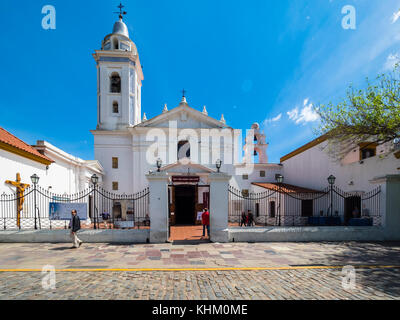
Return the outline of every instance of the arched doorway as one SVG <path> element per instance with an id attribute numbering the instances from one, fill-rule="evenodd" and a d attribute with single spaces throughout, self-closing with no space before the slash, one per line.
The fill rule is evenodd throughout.
<path id="1" fill-rule="evenodd" d="M 196 201 L 195 196 L 196 190 L 196 186 L 192 185 L 176 185 L 175 188 L 175 225 L 196 225 Z"/>
<path id="2" fill-rule="evenodd" d="M 199 242 L 209 241 L 207 234 L 203 238 L 203 229 L 201 217 L 204 208 L 208 208 L 209 202 L 209 185 L 200 185 L 193 182 L 196 177 L 198 182 L 198 177 L 178 176 L 180 177 L 173 177 L 175 182 L 169 186 L 168 194 L 169 208 L 169 240 L 174 242 L 185 241 Z M 187 179 L 189 181 L 182 182 Z"/>

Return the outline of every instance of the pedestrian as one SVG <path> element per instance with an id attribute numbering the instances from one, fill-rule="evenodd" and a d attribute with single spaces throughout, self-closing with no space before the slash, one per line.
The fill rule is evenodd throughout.
<path id="1" fill-rule="evenodd" d="M 203 210 L 202 217 L 203 233 L 203 237 L 205 237 L 205 231 L 207 228 L 207 236 L 210 237 L 210 226 L 209 217 L 209 213 L 207 208 L 204 208 Z"/>
<path id="2" fill-rule="evenodd" d="M 240 227 L 244 226 L 242 225 L 246 226 L 247 224 L 247 217 L 245 212 L 243 211 L 241 216 Z"/>
<path id="3" fill-rule="evenodd" d="M 352 212 L 353 219 L 354 218 L 360 218 L 360 212 L 357 206 L 355 206 Z"/>
<path id="4" fill-rule="evenodd" d="M 247 221 L 247 226 L 254 226 L 254 218 L 252 213 L 251 210 L 248 210 Z"/>
<path id="5" fill-rule="evenodd" d="M 104 212 L 102 213 L 102 217 L 104 224 L 104 226 L 107 230 L 108 226 L 108 221 L 110 218 L 110 214 L 106 212 Z"/>
<path id="6" fill-rule="evenodd" d="M 77 212 L 75 209 L 71 211 L 71 215 L 72 215 L 70 223 L 71 232 L 71 236 L 73 243 L 73 247 L 71 248 L 77 248 L 81 246 L 82 242 L 79 238 L 78 239 L 77 233 L 80 229 L 81 228 L 80 223 L 80 219 L 78 215 L 77 216 Z"/>

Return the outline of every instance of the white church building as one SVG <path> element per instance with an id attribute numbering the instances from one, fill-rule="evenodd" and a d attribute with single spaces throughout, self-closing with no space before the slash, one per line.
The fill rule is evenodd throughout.
<path id="1" fill-rule="evenodd" d="M 104 188 L 124 192 L 137 192 L 148 185 L 145 174 L 156 169 L 156 161 L 159 157 L 162 161 L 161 171 L 182 174 L 202 172 L 206 174 L 216 170 L 215 163 L 219 158 L 222 162 L 221 171 L 234 175 L 231 183 L 240 188 L 250 188 L 252 180 L 268 181 L 274 178 L 275 174 L 281 172 L 282 165 L 268 163 L 267 150 L 268 145 L 256 122 L 252 127 L 252 136 L 244 147 L 246 151 L 244 158 L 240 160 L 240 154 L 243 148 L 239 146 L 241 138 L 241 132 L 228 126 L 222 114 L 220 121 L 209 116 L 205 106 L 201 108 L 191 108 L 184 94 L 178 104 L 169 111 L 166 104 L 158 116 L 147 120 L 146 113 L 142 113 L 141 92 L 142 82 L 144 78 L 137 49 L 134 43 L 129 37 L 128 28 L 121 19 L 115 23 L 112 34 L 106 36 L 102 42 L 101 50 L 96 50 L 93 56 L 97 65 L 98 98 L 97 119 L 97 129 L 91 131 L 94 136 L 95 159 L 101 163 L 105 171 Z M 259 163 L 252 165 L 251 158 L 253 152 L 258 154 Z M 182 147 L 181 156 L 177 155 Z M 205 177 L 202 183 L 208 183 Z"/>
<path id="2" fill-rule="evenodd" d="M 106 209 L 114 214 L 117 201 L 111 195 L 134 195 L 149 189 L 149 210 L 142 214 L 151 218 L 150 238 L 152 242 L 163 241 L 168 238 L 168 225 L 183 224 L 195 224 L 199 213 L 205 208 L 211 208 L 211 230 L 215 241 L 227 241 L 228 214 L 230 222 L 237 223 L 241 213 L 251 209 L 255 215 L 256 222 L 282 226 L 278 212 L 292 210 L 300 219 L 295 220 L 292 216 L 291 225 L 299 223 L 307 225 L 307 219 L 321 215 L 335 215 L 347 221 L 346 212 L 379 209 L 379 217 L 387 207 L 374 204 L 370 206 L 369 192 L 385 181 L 382 177 L 391 176 L 397 182 L 400 171 L 400 146 L 397 141 L 381 146 L 366 144 L 358 145 L 340 162 L 334 161 L 326 151 L 327 139 L 323 136 L 316 139 L 282 157 L 279 163 L 268 163 L 266 136 L 256 121 L 245 133 L 228 125 L 223 114 L 220 119 L 210 117 L 205 106 L 191 106 L 183 90 L 182 98 L 169 109 L 166 103 L 158 115 L 149 119 L 145 116 L 146 103 L 142 111 L 141 90 L 144 77 L 137 48 L 131 37 L 121 15 L 119 21 L 115 22 L 112 33 L 107 35 L 93 55 L 97 69 L 97 127 L 91 131 L 94 137 L 94 160 L 86 161 L 68 154 L 47 142 L 39 141 L 28 153 L 43 183 L 63 192 L 70 193 L 81 191 L 89 186 L 91 175 L 96 174 L 99 178 L 99 186 L 110 193 L 107 199 L 111 201 L 111 206 Z M 0 171 L 2 180 L 24 169 L 28 160 L 14 157 L 7 165 L 7 170 Z M 333 184 L 341 189 L 344 205 L 334 212 L 332 202 Z M 134 204 L 130 207 L 118 199 L 119 215 L 124 218 L 135 211 Z M 288 198 L 299 200 L 299 206 L 289 210 L 291 204 L 281 199 L 280 193 L 285 193 Z M 319 208 L 317 200 L 324 195 L 329 208 Z M 28 179 L 33 169 L 27 167 L 24 177 Z M 95 207 L 92 212 L 104 213 L 105 208 Z M 323 191 L 328 185 L 328 176 L 331 184 L 330 193 Z M 382 224 L 373 219 L 372 225 Z M 300 200 L 297 195 L 307 195 Z M 383 186 L 382 194 L 388 194 Z"/>

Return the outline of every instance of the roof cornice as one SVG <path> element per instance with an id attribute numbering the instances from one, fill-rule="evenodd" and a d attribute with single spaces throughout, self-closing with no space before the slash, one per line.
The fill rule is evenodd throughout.
<path id="1" fill-rule="evenodd" d="M 305 151 L 314 147 L 327 140 L 328 138 L 328 136 L 327 135 L 323 135 L 319 137 L 302 146 L 286 155 L 280 158 L 280 161 L 281 163 Z"/>
<path id="2" fill-rule="evenodd" d="M 90 132 L 94 135 L 125 135 L 130 135 L 130 134 L 129 130 L 105 130 L 97 129 L 95 130 L 90 130 Z M 128 126 L 127 128 L 129 128 Z"/>
<path id="3" fill-rule="evenodd" d="M 47 160 L 46 159 L 35 155 L 31 153 L 8 144 L 0 141 L 0 149 L 4 150 L 9 152 L 23 157 L 34 161 L 38 162 L 47 166 L 54 162 L 55 161 L 49 160 L 51 159 Z"/>
<path id="4" fill-rule="evenodd" d="M 140 81 L 144 81 L 144 76 L 138 53 L 137 55 L 130 51 L 120 51 L 114 50 L 116 51 L 102 50 L 94 50 L 96 51 L 92 55 L 96 62 L 99 63 L 100 57 L 110 57 L 127 58 L 131 61 L 135 63 L 135 68 L 137 69 L 139 76 Z M 109 63 L 111 62 L 106 62 Z M 120 63 L 122 62 L 117 62 Z"/>
<path id="5" fill-rule="evenodd" d="M 204 119 L 206 122 L 211 123 L 217 126 L 222 129 L 224 128 L 229 129 L 233 129 L 229 126 L 228 126 L 220 121 L 205 114 L 185 104 L 186 105 L 180 105 L 172 109 L 158 115 L 144 122 L 142 122 L 135 126 L 133 127 L 145 127 L 153 123 L 163 119 L 180 112 L 182 110 L 186 110 L 190 113 L 192 113 L 199 117 L 200 119 Z"/>

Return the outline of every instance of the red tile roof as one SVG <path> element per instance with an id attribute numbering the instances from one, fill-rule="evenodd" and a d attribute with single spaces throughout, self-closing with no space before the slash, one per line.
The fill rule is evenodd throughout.
<path id="1" fill-rule="evenodd" d="M 287 193 L 320 193 L 321 191 L 311 189 L 297 186 L 284 183 L 282 183 L 281 186 L 281 191 Z M 268 189 L 276 191 L 279 191 L 279 187 L 280 187 L 278 183 L 251 183 L 254 185 Z"/>
<path id="2" fill-rule="evenodd" d="M 48 165 L 54 161 L 38 152 L 35 148 L 21 140 L 4 129 L 5 128 L 0 127 L 0 148 L 5 150 L 19 155 L 30 159 Z"/>

